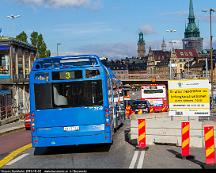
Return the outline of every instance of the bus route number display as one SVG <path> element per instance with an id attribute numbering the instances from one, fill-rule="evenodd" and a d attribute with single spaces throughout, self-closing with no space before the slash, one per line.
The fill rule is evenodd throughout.
<path id="1" fill-rule="evenodd" d="M 81 79 L 82 77 L 82 71 L 80 70 L 77 70 L 73 71 L 67 71 L 53 72 L 52 75 L 52 79 L 55 80 L 66 80 L 77 79 Z"/>
<path id="2" fill-rule="evenodd" d="M 169 115 L 172 116 L 210 116 L 210 100 L 209 89 L 210 91 L 209 84 L 209 80 L 170 80 L 169 82 L 168 80 L 168 85 L 169 91 L 168 89 L 169 103 Z"/>

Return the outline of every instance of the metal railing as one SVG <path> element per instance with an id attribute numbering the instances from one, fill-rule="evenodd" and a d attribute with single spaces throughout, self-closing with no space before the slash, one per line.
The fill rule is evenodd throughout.
<path id="1" fill-rule="evenodd" d="M 116 74 L 116 77 L 120 80 L 128 80 L 126 79 L 130 80 L 132 79 L 137 80 L 141 79 L 142 80 L 150 80 L 154 79 L 159 80 L 169 80 L 170 78 L 169 74 Z M 175 80 L 184 79 L 201 79 L 205 78 L 205 75 L 187 75 L 183 74 L 183 76 L 181 73 L 177 73 L 171 77 L 173 78 L 171 79 L 177 79 Z"/>

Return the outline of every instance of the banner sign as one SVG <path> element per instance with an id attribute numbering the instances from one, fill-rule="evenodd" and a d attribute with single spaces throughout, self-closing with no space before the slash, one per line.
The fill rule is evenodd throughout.
<path id="1" fill-rule="evenodd" d="M 169 106 L 169 115 L 172 116 L 210 116 L 210 102 L 209 89 L 210 91 L 209 84 L 209 80 L 172 80 L 168 81 L 168 86 Z"/>

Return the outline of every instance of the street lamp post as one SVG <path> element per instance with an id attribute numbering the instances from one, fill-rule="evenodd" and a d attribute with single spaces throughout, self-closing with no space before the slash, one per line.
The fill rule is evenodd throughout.
<path id="1" fill-rule="evenodd" d="M 61 44 L 62 43 L 57 43 L 57 56 L 59 56 L 59 47 Z"/>
<path id="2" fill-rule="evenodd" d="M 213 91 L 214 89 L 214 83 L 213 78 L 214 80 L 213 67 L 213 59 L 212 44 L 212 38 L 213 40 L 212 31 L 212 12 L 216 12 L 216 10 L 211 8 L 208 10 L 202 10 L 202 12 L 208 12 L 209 10 L 210 24 L 210 55 L 211 71 L 211 76 L 210 74 L 211 81 L 210 79 L 211 83 L 211 105 L 213 109 L 214 103 Z"/>
<path id="3" fill-rule="evenodd" d="M 170 45 L 171 43 L 172 49 L 173 51 L 174 48 L 174 44 L 178 42 L 175 41 L 169 41 Z"/>
<path id="4" fill-rule="evenodd" d="M 172 78 L 172 65 L 173 65 L 171 61 L 171 58 L 170 61 L 169 65 L 170 75 L 170 81 Z M 176 29 L 167 29 L 166 32 L 173 33 L 177 31 Z M 177 42 L 174 41 L 170 41 L 169 43 L 171 43 L 172 51 L 174 48 L 173 44 Z"/>

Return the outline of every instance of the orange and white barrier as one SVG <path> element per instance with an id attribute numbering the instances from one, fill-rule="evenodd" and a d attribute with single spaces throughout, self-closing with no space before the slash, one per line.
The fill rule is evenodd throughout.
<path id="1" fill-rule="evenodd" d="M 153 113 L 154 112 L 154 108 L 151 107 L 150 109 L 150 113 Z"/>
<path id="2" fill-rule="evenodd" d="M 190 127 L 190 123 L 188 122 L 182 122 L 182 146 L 181 144 L 182 150 L 182 157 L 186 157 L 189 156 L 190 144 L 190 132 L 189 134 Z"/>
<path id="3" fill-rule="evenodd" d="M 140 110 L 139 108 L 138 113 L 138 114 L 142 114 L 143 113 L 141 108 Z"/>
<path id="4" fill-rule="evenodd" d="M 206 164 L 215 164 L 215 152 L 214 137 L 214 127 L 212 126 L 206 126 L 208 127 L 204 127 L 204 134 L 205 140 L 206 160 Z"/>
<path id="5" fill-rule="evenodd" d="M 138 146 L 136 146 L 140 149 L 145 149 L 146 147 L 146 120 L 144 119 L 138 119 Z"/>

